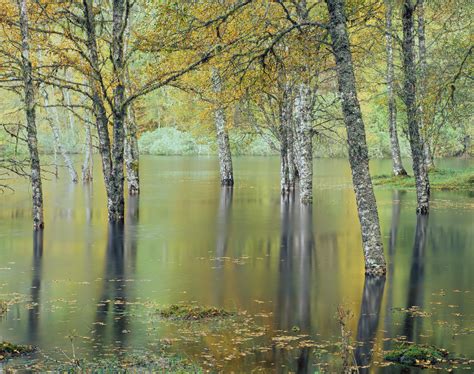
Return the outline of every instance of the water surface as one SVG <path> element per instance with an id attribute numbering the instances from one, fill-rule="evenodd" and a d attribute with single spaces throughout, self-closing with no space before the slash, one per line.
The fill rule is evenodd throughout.
<path id="1" fill-rule="evenodd" d="M 300 206 L 296 197 L 281 199 L 279 191 L 279 166 L 277 157 L 243 157 L 235 159 L 236 185 L 234 189 L 221 189 L 218 182 L 217 159 L 205 157 L 142 157 L 141 168 L 142 192 L 139 198 L 128 198 L 125 227 L 111 227 L 107 224 L 106 199 L 97 159 L 94 183 L 90 185 L 71 185 L 64 171 L 58 180 L 51 177 L 44 183 L 45 211 L 45 229 L 42 235 L 31 233 L 30 192 L 27 180 L 14 181 L 15 193 L 6 192 L 0 196 L 0 298 L 17 301 L 0 321 L 0 338 L 17 343 L 34 344 L 45 354 L 59 359 L 72 354 L 71 336 L 78 357 L 102 357 L 139 350 L 152 351 L 167 341 L 169 348 L 198 363 L 226 370 L 247 371 L 254 369 L 311 372 L 337 367 L 337 357 L 302 341 L 313 341 L 324 347 L 340 340 L 340 327 L 334 316 L 339 305 L 353 313 L 348 323 L 353 339 L 359 341 L 354 355 L 358 363 L 374 372 L 398 372 L 393 366 L 381 367 L 381 350 L 390 348 L 394 338 L 437 345 L 459 355 L 474 356 L 474 232 L 474 198 L 467 193 L 433 191 L 430 217 L 416 217 L 415 212 L 415 192 L 376 188 L 384 245 L 389 264 L 389 272 L 385 280 L 365 279 L 359 228 L 348 163 L 344 160 L 315 160 L 314 201 L 312 208 Z M 156 308 L 179 302 L 193 302 L 247 312 L 264 331 L 246 342 L 236 342 L 234 332 L 211 328 L 203 335 L 193 326 L 180 327 L 153 317 Z M 389 173 L 390 162 L 373 161 L 371 168 L 373 173 Z M 441 166 L 466 167 L 470 161 L 444 160 Z M 285 349 L 280 347 L 278 337 L 296 337 Z M 402 309 L 418 306 L 411 315 Z M 329 352 L 338 351 L 333 345 Z"/>

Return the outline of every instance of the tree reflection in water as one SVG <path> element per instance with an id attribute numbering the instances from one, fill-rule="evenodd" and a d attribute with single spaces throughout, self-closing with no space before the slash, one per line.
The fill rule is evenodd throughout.
<path id="1" fill-rule="evenodd" d="M 277 329 L 289 331 L 297 327 L 302 334 L 311 335 L 311 277 L 313 254 L 315 243 L 312 228 L 313 224 L 312 213 L 312 206 L 300 204 L 298 197 L 293 194 L 281 197 L 281 236 L 277 304 L 275 313 Z M 296 372 L 301 373 L 311 372 L 309 358 L 310 348 L 301 348 L 296 359 Z M 274 348 L 275 362 L 280 362 L 283 354 L 280 349 Z"/>
<path id="2" fill-rule="evenodd" d="M 41 281 L 42 269 L 43 247 L 43 230 L 33 231 L 33 246 L 32 269 L 31 298 L 31 305 L 28 314 L 28 321 L 29 325 L 28 330 L 28 341 L 33 345 L 38 343 L 38 334 L 40 311 L 40 303 Z"/>
<path id="3" fill-rule="evenodd" d="M 127 206 L 126 220 L 126 224 L 109 224 L 108 229 L 108 237 L 106 250 L 105 267 L 100 301 L 97 305 L 94 331 L 96 340 L 95 348 L 102 351 L 106 349 L 105 344 L 108 340 L 112 346 L 122 352 L 126 346 L 130 323 L 127 308 L 129 290 L 128 288 L 130 283 L 126 281 L 133 276 L 135 272 L 137 237 L 136 228 L 139 216 L 138 203 L 138 196 L 130 196 Z M 130 274 L 126 271 L 128 269 L 132 270 Z M 107 327 L 111 325 L 111 330 Z M 112 335 L 107 336 L 108 333 Z"/>
<path id="4" fill-rule="evenodd" d="M 417 219 L 414 244 L 413 249 L 409 281 L 409 287 L 406 308 L 418 307 L 423 308 L 423 293 L 425 252 L 427 237 L 428 215 L 418 215 Z M 404 322 L 403 333 L 406 337 L 408 341 L 414 341 L 421 330 L 423 318 L 412 315 L 408 313 Z M 414 331 L 417 327 L 418 332 Z"/>

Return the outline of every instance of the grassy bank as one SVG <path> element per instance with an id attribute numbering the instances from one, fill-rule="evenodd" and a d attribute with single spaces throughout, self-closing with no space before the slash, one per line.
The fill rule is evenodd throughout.
<path id="1" fill-rule="evenodd" d="M 429 172 L 430 185 L 432 190 L 445 190 L 474 191 L 474 168 L 470 168 L 466 169 L 434 169 Z M 415 182 L 413 176 L 378 175 L 373 177 L 373 183 L 377 186 L 383 186 L 392 188 L 407 189 L 415 189 Z"/>

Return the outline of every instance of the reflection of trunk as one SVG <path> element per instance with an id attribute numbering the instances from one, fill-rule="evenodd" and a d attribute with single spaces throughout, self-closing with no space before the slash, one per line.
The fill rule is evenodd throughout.
<path id="1" fill-rule="evenodd" d="M 109 323 L 113 328 L 113 336 L 110 338 L 111 342 L 118 343 L 122 346 L 127 335 L 124 331 L 126 331 L 129 324 L 126 312 L 126 302 L 127 304 L 126 289 L 125 258 L 124 243 L 124 227 L 122 223 L 112 224 L 111 222 L 108 229 L 108 236 L 105 261 L 106 265 L 103 278 L 102 295 L 97 305 L 95 327 L 96 338 L 98 342 L 97 347 L 106 347 L 105 340 L 108 329 L 106 327 Z"/>
<path id="2" fill-rule="evenodd" d="M 392 25 L 392 0 L 385 0 L 386 8 L 386 41 L 387 63 L 387 90 L 388 100 L 389 122 L 389 130 L 392 159 L 392 166 L 393 174 L 397 176 L 402 175 L 407 175 L 407 174 L 402 164 L 397 130 L 396 115 L 396 105 L 394 91 L 394 67 Z"/>
<path id="3" fill-rule="evenodd" d="M 292 102 L 289 88 L 285 86 L 280 111 L 280 123 L 279 127 L 280 149 L 280 177 L 281 193 L 285 194 L 294 189 L 297 176 L 297 169 L 294 158 L 294 131 L 292 125 Z"/>
<path id="4" fill-rule="evenodd" d="M 303 334 L 311 334 L 311 283 L 312 259 L 314 248 L 312 209 L 311 205 L 304 205 L 296 202 L 294 193 L 281 197 L 281 226 L 280 253 L 278 287 L 277 303 L 275 312 L 277 329 L 289 331 L 294 327 L 299 328 Z M 309 348 L 303 348 L 299 351 L 296 363 L 298 372 L 309 372 Z"/>
<path id="5" fill-rule="evenodd" d="M 218 103 L 215 112 L 215 122 L 217 139 L 219 163 L 220 167 L 220 178 L 222 186 L 231 186 L 234 184 L 232 160 L 229 139 L 226 127 L 226 123 L 225 110 L 221 103 Z M 222 81 L 219 73 L 217 69 L 213 67 L 212 72 L 212 82 L 214 91 L 218 96 L 222 90 Z"/>
<path id="6" fill-rule="evenodd" d="M 28 341 L 32 344 L 37 344 L 38 340 L 37 336 L 38 328 L 40 305 L 41 280 L 43 248 L 43 231 L 35 231 L 33 234 L 33 269 L 31 291 L 31 307 L 28 312 Z"/>
<path id="7" fill-rule="evenodd" d="M 369 368 L 367 367 L 371 362 L 373 350 L 374 342 L 378 326 L 381 306 L 383 297 L 385 282 L 385 276 L 380 277 L 376 276 L 376 277 L 368 275 L 365 278 L 363 293 L 356 340 L 358 343 L 355 353 L 356 362 L 359 368 L 359 373 L 369 373 Z"/>
<path id="8" fill-rule="evenodd" d="M 430 189 L 428 176 L 424 159 L 423 146 L 419 131 L 419 124 L 417 119 L 416 94 L 416 75 L 414 55 L 413 17 L 414 7 L 411 0 L 404 0 L 402 19 L 403 23 L 403 63 L 405 78 L 403 98 L 406 106 L 410 145 L 411 147 L 413 163 L 413 169 L 415 177 L 417 196 L 417 214 L 427 214 L 429 210 L 429 199 Z"/>
<path id="9" fill-rule="evenodd" d="M 423 307 L 423 293 L 422 295 L 424 278 L 424 255 L 427 238 L 428 216 L 419 215 L 417 219 L 415 238 L 413 249 L 412 259 L 409 282 L 408 281 L 409 289 L 406 307 L 409 308 L 414 306 Z M 417 334 L 415 334 L 415 324 L 417 320 L 422 324 L 422 318 L 408 315 L 405 318 L 403 334 L 407 337 L 407 341 L 414 341 Z"/>
<path id="10" fill-rule="evenodd" d="M 418 24 L 419 59 L 420 72 L 419 97 L 418 110 L 419 108 L 419 120 L 420 130 L 422 135 L 424 158 L 427 167 L 430 168 L 434 167 L 434 160 L 431 151 L 428 127 L 428 124 L 425 120 L 424 105 L 424 101 L 426 86 L 426 73 L 427 69 L 426 54 L 425 27 L 424 18 L 424 0 L 417 0 Z"/>
<path id="11" fill-rule="evenodd" d="M 27 0 L 19 0 L 19 15 L 21 38 L 21 66 L 23 78 L 24 90 L 24 97 L 27 127 L 27 142 L 30 155 L 31 171 L 32 203 L 33 201 L 33 229 L 41 229 L 44 227 L 43 210 L 43 200 L 41 176 L 40 163 L 38 149 L 35 106 L 36 104 L 32 71 L 32 65 L 30 59 L 29 32 L 27 6 Z"/>
<path id="12" fill-rule="evenodd" d="M 60 121 L 60 118 L 57 107 L 49 108 L 49 98 L 45 87 L 40 90 L 43 97 L 46 110 L 48 118 L 48 122 L 50 125 L 53 135 L 55 147 L 61 155 L 64 161 L 72 182 L 77 184 L 78 178 L 77 173 L 69 156 L 66 152 L 61 142 L 59 125 Z M 51 115 L 52 111 L 54 114 L 54 119 Z"/>
<path id="13" fill-rule="evenodd" d="M 93 181 L 93 150 L 92 137 L 91 126 L 87 119 L 85 124 L 86 128 L 85 139 L 85 154 L 84 161 L 82 167 L 82 181 L 86 183 Z"/>
<path id="14" fill-rule="evenodd" d="M 219 207 L 217 225 L 216 257 L 222 257 L 226 254 L 229 232 L 229 226 L 231 214 L 233 194 L 233 189 L 226 186 L 222 186 L 220 193 Z"/>
<path id="15" fill-rule="evenodd" d="M 311 100 L 309 87 L 303 83 L 299 85 L 299 91 L 295 100 L 295 111 L 294 115 L 295 119 L 296 150 L 297 150 L 296 155 L 297 158 L 300 193 L 300 199 L 302 203 L 312 203 L 313 160 L 312 139 L 311 114 Z"/>
<path id="16" fill-rule="evenodd" d="M 342 107 L 347 133 L 349 152 L 349 159 L 352 172 L 352 176 L 361 227 L 365 262 L 365 270 L 367 274 L 376 274 L 385 273 L 386 269 L 381 237 L 377 206 L 369 170 L 369 162 L 364 125 L 357 95 L 355 79 L 345 17 L 343 0 L 326 0 L 330 16 L 329 30 L 331 35 L 333 48 L 336 60 L 339 88 L 342 99 Z"/>

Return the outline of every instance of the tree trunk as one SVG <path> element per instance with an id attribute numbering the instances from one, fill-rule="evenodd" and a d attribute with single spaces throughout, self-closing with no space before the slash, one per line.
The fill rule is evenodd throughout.
<path id="1" fill-rule="evenodd" d="M 392 0 L 385 0 L 386 8 L 386 42 L 387 64 L 387 88 L 389 119 L 389 131 L 391 148 L 392 162 L 392 168 L 394 176 L 405 176 L 407 173 L 403 166 L 401 158 L 397 128 L 396 118 L 397 116 L 396 105 L 394 93 L 394 67 L 392 25 L 392 13 L 393 9 L 392 4 Z"/>
<path id="2" fill-rule="evenodd" d="M 137 129 L 135 113 L 132 105 L 130 105 L 127 111 L 127 115 L 125 125 L 125 161 L 127 180 L 129 194 L 134 195 L 139 194 L 140 190 L 139 175 L 139 152 L 137 134 Z"/>
<path id="3" fill-rule="evenodd" d="M 72 182 L 76 184 L 78 180 L 78 176 L 71 159 L 65 150 L 61 143 L 60 130 L 59 128 L 60 118 L 57 108 L 49 108 L 49 100 L 48 93 L 44 86 L 40 91 L 43 97 L 44 102 L 49 124 L 53 133 L 55 147 L 61 155 L 64 161 Z M 54 118 L 49 114 L 54 111 Z"/>
<path id="4" fill-rule="evenodd" d="M 403 27 L 403 65 L 405 77 L 403 97 L 406 106 L 409 137 L 412 155 L 417 194 L 417 214 L 427 214 L 429 210 L 429 198 L 430 188 L 428 176 L 424 158 L 423 145 L 419 131 L 419 125 L 417 117 L 416 96 L 416 73 L 414 53 L 413 17 L 414 7 L 411 0 L 404 0 L 402 15 Z"/>
<path id="5" fill-rule="evenodd" d="M 369 170 L 369 161 L 365 130 L 357 94 L 352 59 L 347 31 L 343 0 L 326 0 L 330 18 L 329 29 L 331 35 L 333 50 L 335 55 L 339 87 L 342 100 L 342 108 L 347 132 L 349 152 L 349 159 L 351 167 L 353 184 L 355 192 L 359 218 L 361 228 L 365 262 L 365 274 L 385 274 L 386 266 L 382 244 L 377 206 Z"/>
<path id="6" fill-rule="evenodd" d="M 133 104 L 130 104 L 127 109 L 127 112 L 125 124 L 125 163 L 128 189 L 129 195 L 137 195 L 140 191 L 139 168 L 139 158 L 138 135 L 137 123 Z M 129 15 L 129 21 L 127 25 L 125 33 L 124 48 L 124 55 L 127 52 L 130 35 L 131 21 L 131 15 Z M 132 83 L 130 77 L 128 66 L 125 69 L 125 82 L 126 92 L 129 93 L 131 88 Z"/>
<path id="7" fill-rule="evenodd" d="M 35 109 L 36 103 L 32 73 L 32 65 L 30 59 L 29 32 L 27 4 L 27 0 L 19 0 L 19 15 L 21 38 L 21 65 L 24 87 L 24 97 L 27 127 L 27 142 L 30 155 L 31 171 L 32 202 L 33 226 L 34 230 L 44 229 L 43 206 L 43 200 L 41 174 L 37 137 L 36 118 L 36 111 Z"/>
<path id="8" fill-rule="evenodd" d="M 220 177 L 222 186 L 233 186 L 234 182 L 233 173 L 233 169 L 231 153 L 229 139 L 225 124 L 226 120 L 225 115 L 225 110 L 219 103 L 215 111 L 215 122 L 217 138 L 219 162 L 220 168 Z M 214 92 L 218 95 L 222 90 L 222 83 L 220 75 L 217 69 L 213 68 L 212 73 L 212 80 Z"/>
<path id="9" fill-rule="evenodd" d="M 313 170 L 312 132 L 311 121 L 311 103 L 310 90 L 307 84 L 301 83 L 295 101 L 295 107 L 294 111 L 296 134 L 296 153 L 298 169 L 300 197 L 300 201 L 305 204 L 312 204 L 313 194 L 312 190 Z"/>
<path id="10" fill-rule="evenodd" d="M 424 99 L 426 87 L 426 73 L 427 69 L 426 54 L 425 25 L 424 20 L 424 0 L 417 0 L 418 24 L 418 39 L 419 55 L 420 77 L 419 88 L 418 92 L 419 96 L 419 101 L 418 105 L 419 113 L 419 123 L 423 145 L 424 158 L 427 168 L 431 168 L 434 167 L 434 162 L 431 150 L 429 135 L 428 123 L 425 121 L 424 104 Z"/>
<path id="11" fill-rule="evenodd" d="M 84 161 L 82 167 L 82 181 L 85 183 L 91 182 L 93 179 L 93 151 L 92 136 L 90 123 L 86 122 L 85 145 L 85 154 Z"/>
<path id="12" fill-rule="evenodd" d="M 281 193 L 284 194 L 294 190 L 297 177 L 297 169 L 294 158 L 294 137 L 292 125 L 292 102 L 289 88 L 285 85 L 280 111 L 280 123 L 278 131 L 279 131 L 280 143 L 280 177 Z"/>
<path id="13" fill-rule="evenodd" d="M 119 222 L 124 220 L 124 149 L 125 133 L 124 129 L 126 113 L 125 100 L 125 85 L 124 87 L 125 75 L 124 46 L 124 32 L 127 20 L 124 18 L 125 12 L 125 0 L 113 0 L 112 51 L 113 72 L 116 84 L 113 90 L 113 127 L 112 164 L 111 192 L 109 198 L 112 203 L 111 209 L 109 211 L 109 220 Z"/>

